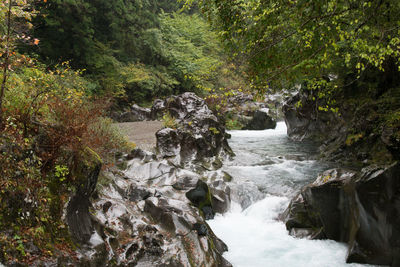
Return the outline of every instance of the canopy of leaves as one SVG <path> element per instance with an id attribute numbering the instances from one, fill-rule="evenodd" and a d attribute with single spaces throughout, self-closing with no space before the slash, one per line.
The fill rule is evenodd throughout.
<path id="1" fill-rule="evenodd" d="M 286 87 L 306 80 L 311 81 L 315 84 L 323 81 L 322 77 L 338 77 L 349 72 L 358 74 L 355 78 L 361 74 L 369 67 L 385 72 L 394 64 L 398 66 L 400 55 L 400 2 L 396 0 L 370 0 L 366 1 L 350 0 L 335 0 L 319 1 L 297 0 L 276 0 L 272 1 L 254 0 L 199 0 L 202 9 L 219 29 L 219 33 L 226 46 L 234 56 L 249 63 L 248 73 L 252 75 L 255 83 L 277 87 Z M 335 80 L 340 84 L 340 79 Z M 185 3 L 194 2 L 190 0 Z"/>
<path id="2" fill-rule="evenodd" d="M 33 50 L 29 47 L 29 51 L 38 54 L 43 62 L 50 66 L 67 60 L 74 69 L 84 69 L 86 77 L 90 78 L 96 86 L 92 89 L 95 94 L 111 94 L 119 99 L 119 104 L 127 104 L 134 101 L 140 103 L 151 101 L 154 98 L 187 91 L 203 92 L 205 88 L 217 88 L 223 75 L 218 75 L 216 69 L 226 63 L 217 35 L 210 28 L 207 22 L 196 12 L 196 8 L 189 11 L 178 12 L 183 5 L 175 1 L 161 1 L 143 0 L 139 1 L 77 0 L 50 0 L 36 2 L 35 6 L 39 13 L 34 22 L 35 26 L 32 34 L 41 41 Z"/>

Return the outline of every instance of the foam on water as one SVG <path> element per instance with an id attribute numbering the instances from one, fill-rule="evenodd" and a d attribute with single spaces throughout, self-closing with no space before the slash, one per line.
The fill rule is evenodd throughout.
<path id="1" fill-rule="evenodd" d="M 345 259 L 347 251 L 346 245 L 332 241 L 326 240 L 317 240 L 297 239 L 289 236 L 284 224 L 276 219 L 278 215 L 287 205 L 289 201 L 288 198 L 268 195 L 265 199 L 255 203 L 243 212 L 237 203 L 232 210 L 224 215 L 219 215 L 209 223 L 214 232 L 228 245 L 229 251 L 223 255 L 236 267 L 274 267 L 299 266 L 316 267 L 363 266 L 356 264 L 346 264 Z"/>
<path id="2" fill-rule="evenodd" d="M 230 144 L 237 155 L 234 161 L 226 162 L 225 170 L 229 172 L 234 178 L 232 186 L 245 182 L 253 182 L 265 195 L 264 199 L 253 204 L 243 211 L 238 203 L 233 205 L 231 211 L 223 215 L 219 215 L 213 220 L 209 221 L 211 228 L 228 246 L 230 250 L 223 255 L 236 267 L 243 267 L 316 266 L 320 267 L 355 266 L 363 266 L 356 264 L 345 264 L 347 249 L 346 245 L 334 241 L 298 239 L 289 236 L 283 222 L 277 220 L 278 215 L 284 211 L 294 193 L 298 191 L 301 187 L 316 178 L 317 173 L 326 169 L 329 165 L 313 160 L 303 160 L 315 152 L 315 147 L 290 142 L 286 135 L 286 125 L 281 121 L 275 130 L 255 131 L 231 131 L 232 138 Z M 285 159 L 288 158 L 296 158 L 299 160 Z"/>

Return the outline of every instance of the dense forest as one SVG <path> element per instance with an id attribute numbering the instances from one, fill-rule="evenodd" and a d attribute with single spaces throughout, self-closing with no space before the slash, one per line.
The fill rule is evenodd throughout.
<path id="1" fill-rule="evenodd" d="M 122 112 L 134 104 L 150 107 L 155 99 L 192 91 L 206 100 L 210 107 L 220 118 L 224 115 L 221 109 L 232 92 L 247 91 L 253 96 L 286 90 L 300 91 L 303 95 L 294 101 L 295 108 L 303 117 L 311 116 L 313 121 L 313 139 L 322 142 L 335 136 L 335 140 L 327 144 L 326 155 L 332 158 L 339 151 L 347 153 L 344 162 L 360 167 L 360 151 L 369 155 L 363 158 L 379 164 L 400 160 L 400 2 L 396 0 L 370 0 L 366 1 L 346 0 L 311 1 L 303 0 L 273 1 L 251 0 L 185 0 L 1 0 L 0 8 L 0 263 L 23 263 L 28 265 L 39 258 L 52 258 L 57 251 L 73 251 L 77 249 L 75 242 L 69 237 L 67 225 L 63 219 L 63 211 L 70 195 L 81 187 L 87 174 L 81 163 L 90 164 L 98 161 L 106 168 L 115 165 L 115 155 L 131 151 L 136 146 L 122 135 L 109 117 L 112 112 Z M 338 124 L 347 126 L 343 138 L 333 133 Z M 34 245 L 37 250 L 33 256 L 28 249 Z"/>

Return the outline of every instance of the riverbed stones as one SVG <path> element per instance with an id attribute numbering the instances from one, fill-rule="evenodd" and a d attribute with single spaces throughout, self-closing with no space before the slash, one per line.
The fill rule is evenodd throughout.
<path id="1" fill-rule="evenodd" d="M 312 238 L 319 238 L 324 237 L 338 241 L 348 243 L 349 247 L 347 262 L 355 262 L 395 266 L 399 262 L 400 232 L 400 164 L 396 162 L 388 166 L 383 167 L 371 166 L 365 168 L 358 172 L 336 169 L 327 171 L 320 175 L 315 182 L 303 188 L 299 196 L 293 199 L 285 213 L 286 226 L 291 233 L 295 234 L 301 229 L 311 229 L 308 235 Z"/>

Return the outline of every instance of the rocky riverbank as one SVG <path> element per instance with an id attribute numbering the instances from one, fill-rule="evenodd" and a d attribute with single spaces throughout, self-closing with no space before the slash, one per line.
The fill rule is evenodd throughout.
<path id="1" fill-rule="evenodd" d="M 335 162 L 340 166 L 347 166 L 347 168 L 339 168 L 326 171 L 317 178 L 314 183 L 304 187 L 301 191 L 291 202 L 287 210 L 282 216 L 290 233 L 295 236 L 316 239 L 331 239 L 347 243 L 349 247 L 347 261 L 381 265 L 400 266 L 399 220 L 400 208 L 399 143 L 400 121 L 398 117 L 398 111 L 400 107 L 399 88 L 390 86 L 376 95 L 368 95 L 359 91 L 350 96 L 344 92 L 335 96 L 340 101 L 339 112 L 330 112 L 318 111 L 318 106 L 327 104 L 315 101 L 316 92 L 305 88 L 288 100 L 283 108 L 290 138 L 297 141 L 310 140 L 320 142 L 321 157 Z"/>
<path id="2" fill-rule="evenodd" d="M 77 264 L 87 266 L 232 266 L 221 255 L 228 247 L 213 232 L 205 220 L 213 218 L 215 213 L 222 213 L 228 210 L 230 205 L 230 190 L 225 182 L 230 179 L 229 175 L 220 170 L 222 160 L 233 155 L 227 141 L 228 136 L 224 128 L 200 98 L 189 92 L 179 96 L 173 96 L 163 101 L 156 101 L 152 111 L 155 116 L 169 114 L 174 122 L 174 128 L 163 128 L 156 133 L 156 154 L 136 148 L 131 154 L 121 156 L 118 160 L 119 169 L 112 168 L 99 174 L 100 162 L 88 161 L 85 166 L 86 174 L 81 186 L 70 200 L 66 209 L 66 218 L 72 237 L 79 246 L 75 260 L 63 259 L 63 264 Z"/>

